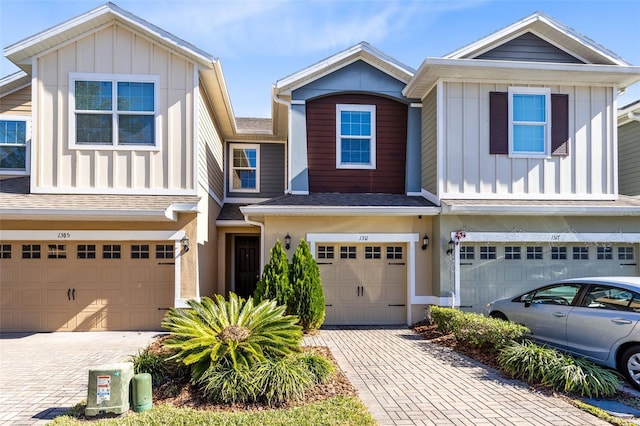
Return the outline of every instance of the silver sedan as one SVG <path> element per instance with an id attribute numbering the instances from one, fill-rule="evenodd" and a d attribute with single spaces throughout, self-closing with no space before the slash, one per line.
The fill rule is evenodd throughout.
<path id="1" fill-rule="evenodd" d="M 640 389 L 640 326 L 637 325 L 640 320 L 640 277 L 590 277 L 569 279 L 554 282 L 515 297 L 502 299 L 489 303 L 485 312 L 487 316 L 508 320 L 527 326 L 536 340 L 575 355 L 582 356 L 594 362 L 607 367 L 618 369 L 634 387 Z"/>

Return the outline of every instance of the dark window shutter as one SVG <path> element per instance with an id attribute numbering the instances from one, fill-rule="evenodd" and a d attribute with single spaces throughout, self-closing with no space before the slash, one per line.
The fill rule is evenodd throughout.
<path id="1" fill-rule="evenodd" d="M 490 154 L 509 154 L 508 131 L 508 92 L 490 92 Z"/>
<path id="2" fill-rule="evenodd" d="M 565 156 L 569 154 L 568 147 L 569 132 L 568 113 L 568 95 L 564 94 L 551 94 L 551 153 L 555 156 Z"/>

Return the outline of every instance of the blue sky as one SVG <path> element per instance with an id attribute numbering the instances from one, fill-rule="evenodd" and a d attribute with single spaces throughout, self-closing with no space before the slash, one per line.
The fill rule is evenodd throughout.
<path id="1" fill-rule="evenodd" d="M 567 1 L 557 0 L 535 1 L 506 0 L 494 1 L 469 0 L 447 1 L 419 0 L 347 0 L 247 0 L 237 1 L 215 0 L 141 0 L 125 1 L 113 0 L 118 6 L 187 41 L 221 60 L 235 115 L 242 117 L 269 117 L 271 113 L 271 85 L 286 76 L 364 40 L 410 67 L 417 68 L 426 57 L 444 55 L 512 23 L 538 10 L 542 11 L 606 47 L 634 65 L 640 65 L 640 0 Z M 3 48 L 103 4 L 106 0 L 0 0 L 0 44 Z M 619 107 L 640 98 L 640 84 L 636 84 L 619 99 Z M 14 65 L 3 58 L 0 64 L 0 75 L 5 76 L 18 70 Z"/>

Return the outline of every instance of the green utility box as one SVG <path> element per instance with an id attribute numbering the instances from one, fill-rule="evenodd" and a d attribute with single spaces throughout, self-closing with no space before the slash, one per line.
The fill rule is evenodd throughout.
<path id="1" fill-rule="evenodd" d="M 129 409 L 129 391 L 130 383 L 134 375 L 133 363 L 118 363 L 98 366 L 89 370 L 89 377 L 87 405 L 85 411 L 85 416 L 90 417 L 105 414 L 125 414 Z"/>
<path id="2" fill-rule="evenodd" d="M 148 373 L 135 374 L 131 383 L 133 408 L 134 412 L 141 412 L 146 411 L 152 408 L 152 376 Z"/>

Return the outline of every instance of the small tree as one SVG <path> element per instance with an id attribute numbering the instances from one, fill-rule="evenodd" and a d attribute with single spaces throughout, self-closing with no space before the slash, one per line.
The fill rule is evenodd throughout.
<path id="1" fill-rule="evenodd" d="M 290 279 L 292 291 L 291 304 L 291 313 L 298 316 L 300 320 L 300 324 L 305 331 L 319 329 L 323 322 L 325 317 L 325 300 L 321 282 L 319 269 L 315 260 L 311 254 L 309 245 L 305 240 L 301 240 L 299 245 L 294 254 L 291 267 L 291 277 Z"/>
<path id="2" fill-rule="evenodd" d="M 270 251 L 270 258 L 263 271 L 260 279 L 257 284 L 253 297 L 256 303 L 258 303 L 266 299 L 276 300 L 277 304 L 287 306 L 287 314 L 290 310 L 289 305 L 291 294 L 291 287 L 289 279 L 289 264 L 287 255 L 282 246 L 281 242 L 277 240 L 274 246 Z"/>

